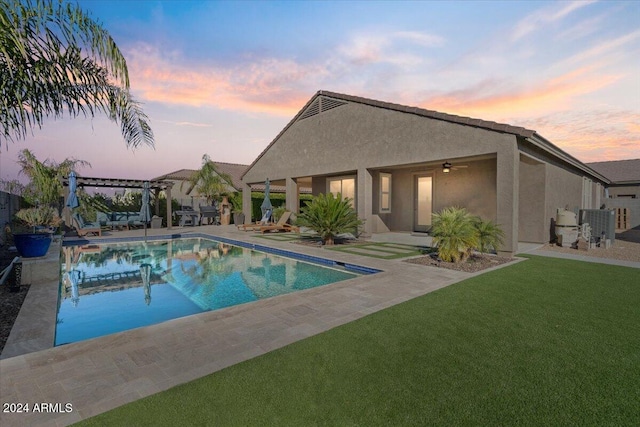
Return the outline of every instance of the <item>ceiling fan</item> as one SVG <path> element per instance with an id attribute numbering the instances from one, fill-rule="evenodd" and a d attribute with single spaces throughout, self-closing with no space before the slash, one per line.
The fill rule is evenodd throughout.
<path id="1" fill-rule="evenodd" d="M 446 162 L 442 164 L 442 169 L 443 173 L 448 173 L 452 170 L 456 170 L 469 167 L 467 166 L 469 165 L 459 165 L 453 166 L 450 162 L 446 161 Z"/>

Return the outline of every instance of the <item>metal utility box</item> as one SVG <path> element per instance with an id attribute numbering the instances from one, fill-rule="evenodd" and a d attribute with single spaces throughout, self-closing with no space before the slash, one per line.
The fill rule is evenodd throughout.
<path id="1" fill-rule="evenodd" d="M 589 224 L 591 228 L 591 235 L 594 237 L 601 237 L 603 232 L 604 232 L 605 239 L 609 239 L 612 245 L 615 240 L 616 211 L 613 209 L 581 209 L 579 212 L 579 224 L 581 225 L 585 223 Z"/>

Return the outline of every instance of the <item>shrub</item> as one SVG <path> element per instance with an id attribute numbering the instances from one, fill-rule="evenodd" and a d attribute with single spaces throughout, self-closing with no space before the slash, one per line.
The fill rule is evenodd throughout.
<path id="1" fill-rule="evenodd" d="M 499 247 L 503 244 L 504 233 L 497 224 L 492 221 L 485 221 L 479 217 L 475 217 L 472 221 L 477 234 L 478 242 L 477 248 L 482 254 L 489 250 L 497 251 Z"/>
<path id="2" fill-rule="evenodd" d="M 51 227 L 57 228 L 61 224 L 61 220 L 59 216 L 57 216 L 55 210 L 49 206 L 41 206 L 37 207 L 24 209 L 19 210 L 15 215 L 18 219 L 31 228 L 35 233 L 38 227 L 42 227 L 46 228 Z M 47 229 L 46 232 L 51 231 Z"/>
<path id="3" fill-rule="evenodd" d="M 440 213 L 432 213 L 432 227 L 430 232 L 433 237 L 433 241 L 438 250 L 439 257 L 443 260 L 449 262 L 457 262 L 464 261 L 470 254 L 472 249 L 478 247 L 478 236 L 471 217 L 464 208 L 451 207 L 443 209 Z"/>
<path id="4" fill-rule="evenodd" d="M 357 235 L 363 223 L 362 219 L 359 219 L 355 210 L 351 205 L 351 199 L 347 198 L 343 199 L 340 192 L 336 198 L 332 193 L 323 194 L 321 193 L 310 201 L 305 202 L 305 207 L 301 208 L 301 212 L 297 219 L 297 225 L 309 227 L 320 235 L 325 245 L 333 245 L 335 236 L 342 233 L 351 232 Z"/>

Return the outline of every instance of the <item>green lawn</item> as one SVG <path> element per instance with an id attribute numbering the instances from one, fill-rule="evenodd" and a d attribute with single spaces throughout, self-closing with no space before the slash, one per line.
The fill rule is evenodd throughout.
<path id="1" fill-rule="evenodd" d="M 206 377 L 138 401 L 88 420 L 85 425 L 275 425 L 279 426 L 336 425 L 388 425 L 570 426 L 640 425 L 640 270 L 533 256 L 527 261 L 476 277 L 229 368 Z"/>
<path id="2" fill-rule="evenodd" d="M 417 246 L 389 243 L 378 242 L 376 243 L 353 244 L 343 245 L 337 245 L 333 247 L 325 247 L 325 249 L 358 255 L 382 259 L 396 259 L 420 255 L 423 254 Z"/>

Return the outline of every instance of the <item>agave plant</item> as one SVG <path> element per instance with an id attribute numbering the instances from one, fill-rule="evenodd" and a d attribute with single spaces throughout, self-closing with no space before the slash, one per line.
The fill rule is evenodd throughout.
<path id="1" fill-rule="evenodd" d="M 443 260 L 449 262 L 458 262 L 466 260 L 471 253 L 472 249 L 478 247 L 478 236 L 471 217 L 465 208 L 450 207 L 432 215 L 432 227 L 430 232 L 433 237 L 433 241 L 438 250 L 439 257 Z"/>
<path id="2" fill-rule="evenodd" d="M 478 240 L 478 244 L 477 248 L 482 254 L 489 250 L 493 250 L 497 251 L 499 247 L 503 244 L 504 233 L 497 224 L 492 221 L 485 221 L 479 217 L 475 217 L 472 221 L 474 228 L 475 228 Z"/>
<path id="3" fill-rule="evenodd" d="M 321 193 L 310 201 L 305 202 L 305 207 L 302 208 L 297 220 L 297 225 L 308 227 L 318 233 L 325 245 L 333 245 L 335 236 L 347 232 L 351 232 L 357 234 L 364 221 L 359 219 L 355 210 L 351 205 L 351 198 L 343 198 L 339 192 L 336 198 L 332 193 L 323 194 Z"/>

